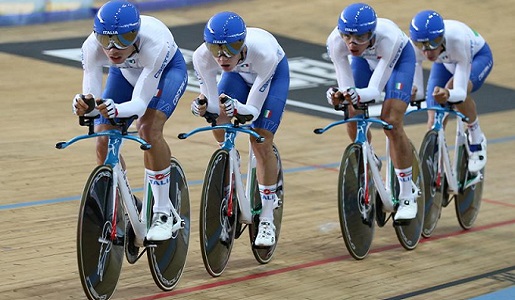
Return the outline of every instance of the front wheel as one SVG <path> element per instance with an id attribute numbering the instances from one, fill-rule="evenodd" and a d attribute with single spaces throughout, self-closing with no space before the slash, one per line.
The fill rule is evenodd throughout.
<path id="1" fill-rule="evenodd" d="M 466 145 L 461 145 L 458 150 L 458 163 L 457 176 L 459 184 L 459 192 L 455 197 L 455 208 L 458 221 L 461 227 L 466 230 L 470 229 L 473 225 L 479 212 L 482 197 L 485 169 L 480 170 L 480 174 L 473 174 L 468 171 L 468 156 L 467 149 L 465 149 Z M 476 176 L 483 176 L 482 180 L 475 184 L 468 187 L 465 187 L 469 181 L 473 179 Z"/>
<path id="2" fill-rule="evenodd" d="M 233 175 L 230 169 L 230 162 L 229 151 L 222 149 L 218 149 L 212 156 L 206 171 L 202 193 L 200 208 L 200 246 L 204 265 L 207 271 L 211 276 L 216 277 L 220 276 L 226 268 L 234 242 L 235 236 L 237 232 L 238 212 L 238 200 L 234 192 Z"/>
<path id="3" fill-rule="evenodd" d="M 175 232 L 171 239 L 158 243 L 156 247 L 149 247 L 147 251 L 147 256 L 151 273 L 156 285 L 161 289 L 165 291 L 172 290 L 178 283 L 183 272 L 186 261 L 188 249 L 190 232 L 190 209 L 189 192 L 186 178 L 183 170 L 179 162 L 176 158 L 172 157 L 171 160 L 170 186 L 169 195 L 172 205 L 180 216 L 184 223 L 184 227 Z"/>
<path id="4" fill-rule="evenodd" d="M 347 147 L 342 158 L 339 174 L 338 185 L 338 208 L 342 235 L 347 249 L 353 258 L 359 260 L 364 259 L 368 254 L 371 247 L 372 241 L 374 235 L 375 223 L 374 219 L 375 215 L 375 205 L 374 201 L 375 191 L 372 187 L 373 181 L 369 171 L 364 169 L 363 158 L 364 153 L 361 144 L 352 143 Z M 365 178 L 367 178 L 369 184 L 365 186 Z"/>
<path id="5" fill-rule="evenodd" d="M 261 264 L 265 264 L 271 261 L 279 240 L 283 212 L 284 196 L 283 170 L 280 156 L 277 147 L 273 144 L 273 150 L 277 160 L 277 166 L 278 170 L 276 194 L 278 201 L 277 206 L 274 210 L 273 214 L 274 218 L 274 224 L 276 229 L 275 236 L 275 245 L 268 247 L 260 247 L 253 245 L 258 232 L 259 218 L 258 214 L 254 215 L 253 222 L 249 227 L 249 235 L 253 254 L 256 260 Z M 260 211 L 262 206 L 261 203 L 261 197 L 258 186 L 255 168 L 252 177 L 254 184 L 252 185 L 253 191 L 249 194 L 254 196 L 251 203 L 253 211 Z"/>
<path id="6" fill-rule="evenodd" d="M 426 238 L 430 237 L 434 230 L 440 217 L 442 209 L 442 203 L 447 200 L 448 196 L 445 189 L 446 185 L 446 180 L 445 175 L 440 158 L 438 139 L 438 132 L 434 130 L 430 130 L 426 134 L 422 142 L 419 153 L 422 174 L 425 181 L 424 186 L 425 190 L 424 211 L 424 223 L 422 232 L 422 236 Z"/>
<path id="7" fill-rule="evenodd" d="M 88 299 L 94 300 L 101 299 L 110 299 L 114 292 L 118 282 L 124 256 L 124 233 L 125 225 L 124 212 L 119 202 L 118 192 L 117 199 L 113 199 L 113 170 L 107 166 L 98 166 L 91 174 L 85 186 L 81 199 L 77 230 L 77 254 L 79 274 L 83 289 Z"/>
<path id="8" fill-rule="evenodd" d="M 407 250 L 412 250 L 416 248 L 420 240 L 424 223 L 424 217 L 425 213 L 424 208 L 425 192 L 424 179 L 417 153 L 413 145 L 411 144 L 413 156 L 412 165 L 412 181 L 417 187 L 421 194 L 420 195 L 416 195 L 417 211 L 416 217 L 408 222 L 408 224 L 395 226 L 396 235 L 401 245 Z M 396 191 L 395 198 L 398 199 L 399 184 L 395 172 L 392 167 L 391 174 L 392 181 L 394 188 L 391 190 Z"/>

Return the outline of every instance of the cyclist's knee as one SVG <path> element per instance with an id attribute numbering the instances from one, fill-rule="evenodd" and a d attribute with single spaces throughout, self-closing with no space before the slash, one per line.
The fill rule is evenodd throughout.
<path id="1" fill-rule="evenodd" d="M 152 141 L 158 141 L 162 139 L 163 139 L 163 129 L 162 127 L 152 123 L 143 122 L 139 124 L 138 129 L 138 135 L 146 141 L 152 144 Z"/>
<path id="2" fill-rule="evenodd" d="M 257 142 L 255 138 L 252 137 L 250 138 L 253 150 L 257 158 L 266 157 L 271 153 L 273 153 L 272 150 L 274 135 L 273 133 L 267 130 L 255 128 L 256 132 L 261 136 L 264 137 L 264 141 L 260 143 Z"/>
<path id="3" fill-rule="evenodd" d="M 107 137 L 98 137 L 96 140 L 96 150 L 97 164 L 100 165 L 104 163 L 107 153 Z"/>

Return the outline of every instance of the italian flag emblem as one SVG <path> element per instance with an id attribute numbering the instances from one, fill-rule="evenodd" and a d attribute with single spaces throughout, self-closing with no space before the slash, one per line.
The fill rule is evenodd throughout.
<path id="1" fill-rule="evenodd" d="M 396 83 L 395 87 L 397 90 L 401 90 L 403 87 L 402 83 L 398 82 L 399 83 Z"/>
<path id="2" fill-rule="evenodd" d="M 265 110 L 264 113 L 264 117 L 266 118 L 270 118 L 272 114 L 273 113 L 269 110 Z"/>

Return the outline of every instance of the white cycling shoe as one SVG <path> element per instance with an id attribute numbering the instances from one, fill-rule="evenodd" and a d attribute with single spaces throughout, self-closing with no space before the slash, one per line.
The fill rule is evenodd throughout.
<path id="1" fill-rule="evenodd" d="M 469 145 L 470 153 L 469 159 L 468 162 L 468 168 L 469 172 L 474 173 L 476 173 L 480 171 L 485 167 L 487 160 L 487 142 L 486 138 L 483 133 L 483 139 L 481 143 L 482 144 L 474 145 Z"/>
<path id="2" fill-rule="evenodd" d="M 396 221 L 403 220 L 410 220 L 415 218 L 417 214 L 417 210 L 418 210 L 416 197 L 412 194 L 411 198 L 401 199 L 399 199 L 399 206 L 394 216 L 394 220 Z"/>
<path id="3" fill-rule="evenodd" d="M 169 216 L 164 213 L 158 212 L 154 214 L 152 220 L 152 224 L 148 232 L 146 237 L 148 241 L 162 241 L 167 240 L 171 238 L 173 234 L 173 216 Z"/>
<path id="4" fill-rule="evenodd" d="M 271 221 L 267 219 L 262 219 L 259 224 L 258 231 L 254 244 L 257 246 L 269 247 L 274 245 L 276 241 L 276 236 L 275 232 L 276 230 L 275 226 L 272 221 Z"/>

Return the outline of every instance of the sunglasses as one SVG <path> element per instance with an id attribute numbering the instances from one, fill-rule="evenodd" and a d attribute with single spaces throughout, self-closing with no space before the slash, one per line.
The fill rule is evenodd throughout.
<path id="1" fill-rule="evenodd" d="M 218 57 L 224 56 L 228 58 L 230 58 L 233 56 L 238 54 L 241 50 L 243 48 L 244 42 L 244 41 L 242 40 L 231 43 L 221 44 L 214 44 L 206 42 L 205 43 L 208 49 L 211 53 L 213 56 Z"/>
<path id="2" fill-rule="evenodd" d="M 432 40 L 420 42 L 416 41 L 413 41 L 413 44 L 418 48 L 424 51 L 425 50 L 434 50 L 438 48 L 443 42 L 444 40 L 443 36 L 440 36 Z"/>
<path id="3" fill-rule="evenodd" d="M 108 50 L 114 47 L 120 50 L 126 49 L 132 45 L 136 40 L 138 33 L 137 31 L 131 31 L 126 33 L 115 35 L 104 35 L 96 33 L 95 32 L 95 36 L 97 40 L 104 49 Z"/>
<path id="4" fill-rule="evenodd" d="M 364 34 L 358 34 L 360 35 L 354 34 L 349 34 L 340 32 L 340 34 L 343 39 L 346 43 L 354 43 L 360 45 L 366 44 L 367 43 L 372 39 L 373 35 L 370 31 Z"/>

